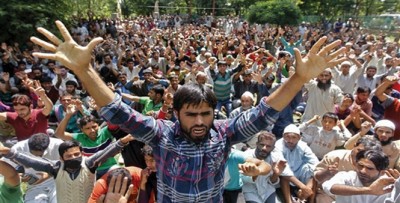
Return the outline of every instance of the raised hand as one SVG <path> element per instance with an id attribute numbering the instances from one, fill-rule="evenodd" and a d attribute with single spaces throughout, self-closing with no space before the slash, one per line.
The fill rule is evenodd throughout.
<path id="1" fill-rule="evenodd" d="M 117 177 L 115 176 L 112 177 L 110 183 L 108 187 L 108 190 L 106 195 L 103 194 L 96 202 L 97 203 L 127 203 L 130 195 L 131 195 L 133 189 L 133 185 L 131 183 L 127 189 L 127 181 L 128 181 L 127 177 L 122 178 L 122 175 L 118 175 Z"/>
<path id="2" fill-rule="evenodd" d="M 371 129 L 372 125 L 370 122 L 366 121 L 362 123 L 361 126 L 360 135 L 363 136 Z"/>
<path id="3" fill-rule="evenodd" d="M 103 39 L 99 37 L 92 40 L 88 45 L 84 47 L 77 44 L 73 39 L 67 29 L 61 21 L 56 21 L 56 24 L 64 39 L 64 41 L 60 40 L 57 36 L 45 29 L 40 27 L 36 30 L 45 36 L 50 42 L 46 42 L 36 37 L 31 37 L 31 41 L 36 44 L 42 47 L 50 53 L 44 53 L 34 52 L 32 55 L 36 57 L 59 61 L 64 65 L 75 72 L 76 71 L 84 71 L 82 70 L 78 70 L 82 67 L 89 67 L 92 51 L 96 45 L 100 43 Z"/>
<path id="4" fill-rule="evenodd" d="M 42 88 L 41 84 L 38 80 L 34 80 L 33 82 L 32 80 L 29 86 L 30 90 L 34 92 L 37 96 L 41 97 L 45 97 L 46 96 L 46 92 L 45 92 L 44 88 Z"/>
<path id="5" fill-rule="evenodd" d="M 391 178 L 398 179 L 400 176 L 400 172 L 396 169 L 389 169 L 385 171 L 385 174 L 389 177 L 393 177 Z"/>
<path id="6" fill-rule="evenodd" d="M 70 104 L 67 106 L 66 113 L 66 114 L 71 115 L 75 114 L 77 111 L 76 105 L 74 104 Z"/>
<path id="7" fill-rule="evenodd" d="M 16 75 L 19 79 L 24 80 L 28 79 L 28 76 L 26 72 L 23 71 L 19 71 L 15 73 L 15 77 Z"/>
<path id="8" fill-rule="evenodd" d="M 259 71 L 255 72 L 251 73 L 251 74 L 253 78 L 253 80 L 257 81 L 259 85 L 260 84 L 264 84 L 263 83 L 261 72 L 262 71 Z"/>
<path id="9" fill-rule="evenodd" d="M 0 72 L 0 77 L 4 79 L 3 80 L 7 83 L 9 81 L 10 77 L 10 76 L 8 72 L 2 72 L 1 74 Z"/>
<path id="10" fill-rule="evenodd" d="M 286 164 L 287 162 L 283 160 L 279 160 L 278 162 L 274 163 L 272 169 L 274 174 L 278 175 L 278 176 L 282 173 L 286 166 Z"/>
<path id="11" fill-rule="evenodd" d="M 317 41 L 310 50 L 305 58 L 302 58 L 299 50 L 295 48 L 296 70 L 294 75 L 299 77 L 305 81 L 309 81 L 311 79 L 315 77 L 319 74 L 325 69 L 329 67 L 333 67 L 347 59 L 344 57 L 338 59 L 336 58 L 347 50 L 343 47 L 335 51 L 333 50 L 342 43 L 340 40 L 335 41 L 323 47 L 322 46 L 328 38 L 324 36 Z"/>
<path id="12" fill-rule="evenodd" d="M 392 191 L 394 182 L 396 181 L 396 179 L 392 177 L 389 177 L 383 176 L 374 181 L 369 187 L 369 188 L 373 195 L 380 195 L 388 193 Z M 392 186 L 392 187 L 389 186 L 393 185 Z"/>
<path id="13" fill-rule="evenodd" d="M 334 176 L 337 172 L 338 174 L 339 159 L 340 158 L 335 158 L 334 163 L 327 166 L 327 169 L 329 173 L 332 176 L 330 177 Z"/>

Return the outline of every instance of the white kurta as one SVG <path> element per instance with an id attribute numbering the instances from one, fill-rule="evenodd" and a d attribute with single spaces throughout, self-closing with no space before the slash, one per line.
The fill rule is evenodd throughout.
<path id="1" fill-rule="evenodd" d="M 317 81 L 311 80 L 309 83 L 305 84 L 305 87 L 308 91 L 308 96 L 307 105 L 304 113 L 302 119 L 303 122 L 307 121 L 314 117 L 314 115 L 319 115 L 321 116 L 327 112 L 334 112 L 334 104 L 339 104 L 342 100 L 343 96 L 342 91 L 337 85 L 331 84 L 330 88 L 326 90 L 322 90 L 317 87 Z M 318 125 L 320 125 L 319 123 L 318 121 Z"/>

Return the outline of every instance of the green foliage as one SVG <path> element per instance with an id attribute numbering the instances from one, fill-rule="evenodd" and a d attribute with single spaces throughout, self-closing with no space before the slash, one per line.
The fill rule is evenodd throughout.
<path id="1" fill-rule="evenodd" d="M 275 1 L 258 2 L 254 5 L 250 7 L 249 12 L 247 18 L 250 23 L 267 23 L 279 25 L 297 25 L 299 20 L 301 19 L 301 11 L 294 1 L 288 0 L 273 0 Z"/>
<path id="2" fill-rule="evenodd" d="M 0 25 L 2 28 L 3 32 L 0 32 L 0 41 L 17 42 L 26 42 L 32 34 L 36 33 L 36 27 L 40 26 L 44 26 L 49 27 L 48 24 L 53 22 L 57 19 L 65 20 L 64 19 L 66 13 L 60 9 L 56 9 L 65 6 L 62 1 L 57 3 L 57 7 L 55 1 L 48 0 L 32 1 L 7 0 L 2 2 L 2 6 L 0 9 Z M 55 9 L 49 9 L 54 7 Z"/>
<path id="3" fill-rule="evenodd" d="M 133 13 L 124 13 L 124 16 L 132 16 L 133 14 L 140 15 L 150 15 L 153 13 L 154 9 L 153 7 L 155 3 L 155 0 L 125 0 L 125 5 L 128 10 Z M 163 5 L 161 1 L 158 6 L 162 6 Z M 161 12 L 161 9 L 160 10 Z"/>

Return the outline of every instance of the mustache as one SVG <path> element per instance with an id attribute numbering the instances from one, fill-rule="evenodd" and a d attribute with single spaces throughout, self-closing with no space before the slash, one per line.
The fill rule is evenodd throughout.
<path id="1" fill-rule="evenodd" d="M 191 129 L 196 128 L 202 128 L 200 127 L 204 128 L 207 128 L 207 126 L 203 124 L 201 125 L 195 125 L 191 127 Z"/>

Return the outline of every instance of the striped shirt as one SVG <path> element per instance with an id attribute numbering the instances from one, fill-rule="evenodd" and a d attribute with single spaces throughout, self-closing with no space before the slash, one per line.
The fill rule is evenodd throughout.
<path id="1" fill-rule="evenodd" d="M 239 66 L 231 70 L 226 70 L 226 71 L 225 75 L 221 75 L 220 71 L 215 71 L 211 69 L 210 70 L 214 84 L 214 85 L 213 89 L 218 101 L 224 101 L 230 99 L 230 94 L 232 86 L 232 77 L 235 73 L 240 71 L 242 70 L 242 66 L 240 64 Z"/>
<path id="2" fill-rule="evenodd" d="M 121 101 L 121 97 L 117 95 L 113 102 L 102 108 L 100 113 L 102 117 L 114 124 L 120 125 L 123 130 L 133 135 L 140 141 L 147 143 L 153 147 L 153 155 L 157 164 L 157 186 L 158 190 L 157 199 L 158 202 L 222 202 L 225 164 L 232 144 L 248 140 L 255 134 L 269 125 L 273 124 L 277 116 L 277 112 L 266 104 L 264 100 L 256 107 L 231 120 L 215 120 L 209 134 L 209 139 L 197 144 L 187 140 L 181 131 L 179 121 L 173 123 L 169 121 L 157 120 L 151 117 L 145 116 L 135 111 Z"/>

